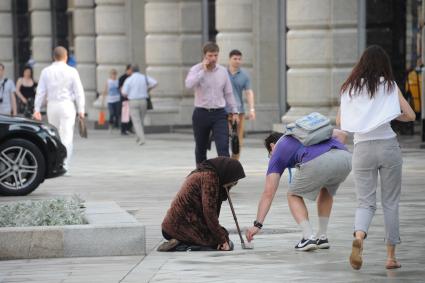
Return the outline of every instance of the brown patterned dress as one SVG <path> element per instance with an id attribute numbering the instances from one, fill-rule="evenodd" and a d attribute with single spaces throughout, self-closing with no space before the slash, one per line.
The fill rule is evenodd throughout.
<path id="1" fill-rule="evenodd" d="M 228 233 L 226 229 L 219 224 L 219 216 L 222 200 L 220 193 L 220 188 L 219 179 L 216 173 L 211 171 L 195 172 L 188 176 L 171 205 L 162 224 L 162 230 L 172 237 L 184 243 L 204 246 L 217 247 L 217 245 L 222 244 L 228 241 Z"/>

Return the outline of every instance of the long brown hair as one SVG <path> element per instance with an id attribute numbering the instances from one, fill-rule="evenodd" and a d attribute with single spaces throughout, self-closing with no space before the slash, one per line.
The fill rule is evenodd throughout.
<path id="1" fill-rule="evenodd" d="M 365 50 L 357 63 L 354 67 L 346 81 L 343 84 L 341 88 L 341 94 L 347 91 L 350 96 L 354 93 L 356 93 L 366 87 L 371 98 L 373 97 L 378 89 L 380 82 L 381 84 L 380 78 L 383 77 L 384 81 L 387 85 L 387 90 L 389 91 L 395 86 L 391 63 L 388 55 L 383 48 L 377 45 L 372 45 Z"/>

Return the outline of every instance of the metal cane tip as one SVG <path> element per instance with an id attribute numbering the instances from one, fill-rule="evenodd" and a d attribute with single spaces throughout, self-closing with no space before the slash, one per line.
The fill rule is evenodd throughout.
<path id="1" fill-rule="evenodd" d="M 254 249 L 254 245 L 253 242 L 244 242 L 246 243 L 242 243 L 242 248 L 245 249 Z"/>

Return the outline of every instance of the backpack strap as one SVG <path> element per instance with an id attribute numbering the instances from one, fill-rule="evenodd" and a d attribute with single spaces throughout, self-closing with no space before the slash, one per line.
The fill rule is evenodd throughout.
<path id="1" fill-rule="evenodd" d="M 4 78 L 4 79 L 1 85 L 0 97 L 3 97 L 5 85 L 8 80 L 8 78 Z"/>

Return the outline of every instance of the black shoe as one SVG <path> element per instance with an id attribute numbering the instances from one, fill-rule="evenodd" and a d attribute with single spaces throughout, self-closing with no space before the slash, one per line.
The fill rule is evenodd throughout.
<path id="1" fill-rule="evenodd" d="M 326 237 L 319 237 L 317 240 L 316 244 L 318 249 L 329 249 L 330 247 L 328 240 L 328 238 Z"/>
<path id="2" fill-rule="evenodd" d="M 314 250 L 318 248 L 317 245 L 317 239 L 312 237 L 313 238 L 308 239 L 304 239 L 304 238 L 295 246 L 295 250 L 303 251 L 307 251 Z"/>

